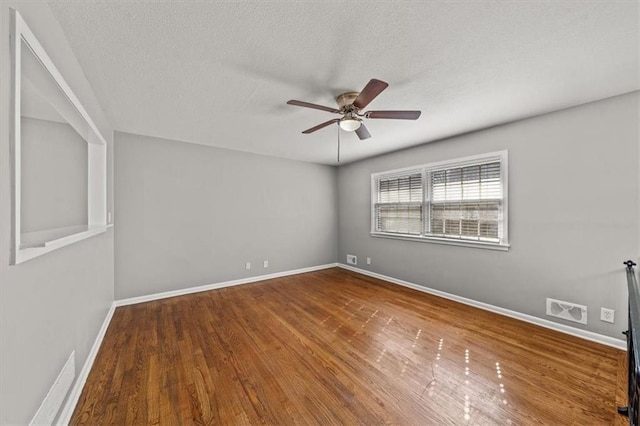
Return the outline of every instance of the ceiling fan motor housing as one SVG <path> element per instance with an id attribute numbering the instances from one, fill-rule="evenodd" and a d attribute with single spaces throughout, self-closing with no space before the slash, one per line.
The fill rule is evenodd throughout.
<path id="1" fill-rule="evenodd" d="M 348 108 L 346 107 L 350 107 L 359 95 L 359 92 L 347 92 L 340 95 L 335 99 L 339 107 L 342 112 L 346 112 Z M 355 109 L 355 107 L 352 108 Z"/>

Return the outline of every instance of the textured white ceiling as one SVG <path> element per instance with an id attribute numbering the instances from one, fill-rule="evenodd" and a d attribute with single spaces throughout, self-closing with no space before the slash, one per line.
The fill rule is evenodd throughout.
<path id="1" fill-rule="evenodd" d="M 391 84 L 367 109 L 418 109 L 423 111 L 419 121 L 368 120 L 366 124 L 373 137 L 361 142 L 354 133 L 341 133 L 341 162 L 348 162 L 418 144 L 639 89 L 639 3 L 635 1 L 546 1 L 364 2 L 346 1 L 84 2 L 49 2 L 97 95 L 117 130 L 325 164 L 336 164 L 337 125 L 306 136 L 300 131 L 335 117 L 331 113 L 286 105 L 286 100 L 295 99 L 334 107 L 334 97 L 345 91 L 358 91 L 373 77 Z"/>

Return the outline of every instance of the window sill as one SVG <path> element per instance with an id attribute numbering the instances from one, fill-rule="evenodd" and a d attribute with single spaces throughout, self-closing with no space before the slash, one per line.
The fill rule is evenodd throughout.
<path id="1" fill-rule="evenodd" d="M 511 246 L 508 244 L 503 244 L 486 242 L 469 240 L 459 240 L 435 237 L 412 236 L 400 234 L 394 234 L 371 232 L 370 236 L 378 238 L 397 239 L 411 241 L 449 245 L 492 250 L 504 251 L 508 251 Z"/>
<path id="2" fill-rule="evenodd" d="M 20 247 L 16 254 L 15 265 L 66 246 L 105 232 L 109 228 L 113 226 L 113 223 L 108 225 L 99 225 L 89 226 L 83 225 L 64 228 L 59 228 L 43 231 L 23 234 L 21 237 Z"/>

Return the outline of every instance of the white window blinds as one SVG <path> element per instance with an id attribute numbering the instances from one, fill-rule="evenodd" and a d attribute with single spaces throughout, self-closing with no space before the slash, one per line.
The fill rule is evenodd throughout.
<path id="1" fill-rule="evenodd" d="M 375 204 L 376 230 L 380 232 L 420 235 L 422 231 L 423 192 L 422 183 L 422 173 L 418 172 L 387 178 L 382 178 L 377 181 L 377 200 Z"/>
<path id="2" fill-rule="evenodd" d="M 397 172 L 388 172 L 372 175 L 372 233 L 380 235 L 394 235 L 436 240 L 453 240 L 481 244 L 508 246 L 507 237 L 506 196 L 506 151 L 487 155 L 422 166 Z"/>
<path id="3" fill-rule="evenodd" d="M 500 161 L 491 163 L 439 170 L 431 172 L 430 234 L 443 237 L 473 239 L 499 242 L 499 231 L 502 193 L 501 184 Z"/>

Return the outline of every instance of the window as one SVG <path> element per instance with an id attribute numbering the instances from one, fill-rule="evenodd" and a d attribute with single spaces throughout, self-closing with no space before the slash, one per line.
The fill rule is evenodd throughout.
<path id="1" fill-rule="evenodd" d="M 422 206 L 423 202 L 422 173 L 418 172 L 403 175 L 380 179 L 378 183 L 378 201 L 375 206 L 376 222 L 376 230 L 383 232 L 405 234 L 420 235 L 422 231 Z"/>
<path id="2" fill-rule="evenodd" d="M 507 151 L 495 153 L 380 173 L 372 174 L 372 236 L 401 238 L 502 249 L 508 248 L 507 227 Z"/>

